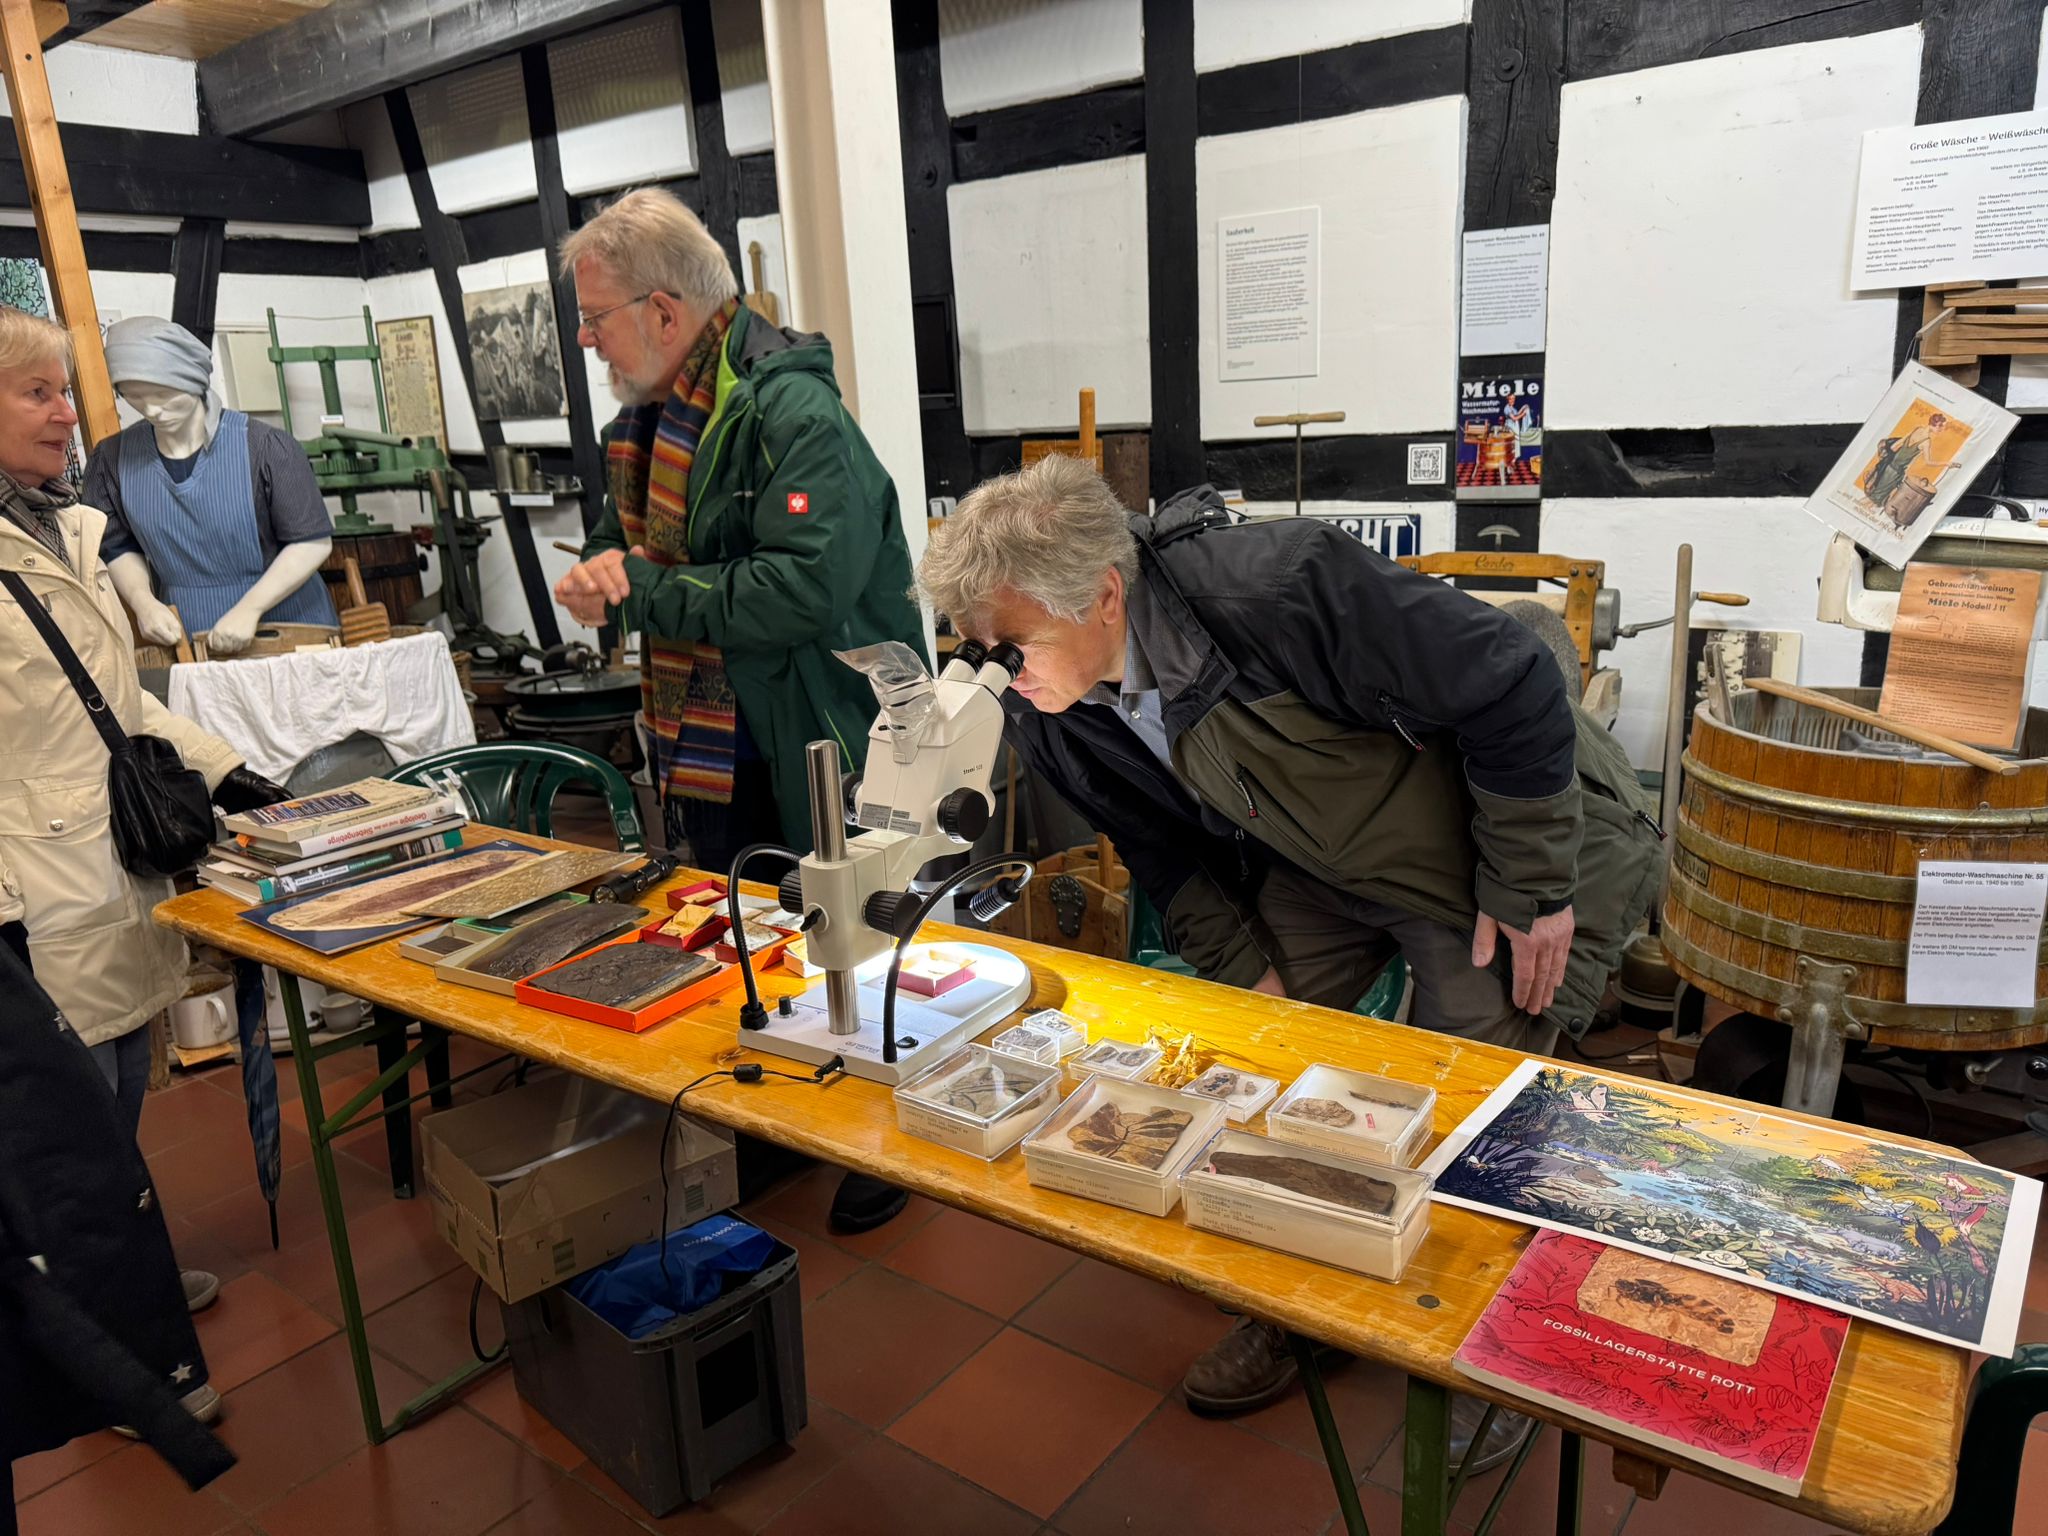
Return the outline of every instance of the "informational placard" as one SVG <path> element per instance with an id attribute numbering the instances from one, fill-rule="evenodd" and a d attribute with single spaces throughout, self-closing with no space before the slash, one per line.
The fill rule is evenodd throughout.
<path id="1" fill-rule="evenodd" d="M 1911 1005 L 2033 1009 L 2044 908 L 2048 903 L 2048 865 L 1928 860 L 1920 865 L 1908 959 L 1907 1002 Z"/>
<path id="2" fill-rule="evenodd" d="M 1863 136 L 1850 286 L 1858 290 L 2038 276 L 2048 238 L 2048 112 L 2036 111 L 1928 125 L 1868 130 Z"/>
<path id="3" fill-rule="evenodd" d="M 419 316 L 377 322 L 375 327 L 390 432 L 409 437 L 432 436 L 446 452 L 448 445 L 432 316 Z"/>
<path id="4" fill-rule="evenodd" d="M 1886 661 L 1879 713 L 1888 719 L 1932 729 L 1969 744 L 2005 750 L 2017 748 L 2027 707 L 2034 642 L 2039 631 L 2043 576 L 2039 571 L 1913 563 L 1906 570 Z"/>
<path id="5" fill-rule="evenodd" d="M 1549 232 L 1547 224 L 1468 233 L 1464 237 L 1460 351 L 1467 356 L 1541 352 L 1546 344 L 1547 267 Z"/>
<path id="6" fill-rule="evenodd" d="M 1219 377 L 1224 382 L 1316 376 L 1320 370 L 1320 208 L 1313 206 L 1223 219 L 1218 225 Z"/>

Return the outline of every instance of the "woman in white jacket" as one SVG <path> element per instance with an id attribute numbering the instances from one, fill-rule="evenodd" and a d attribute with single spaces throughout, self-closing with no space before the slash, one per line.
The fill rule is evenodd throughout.
<path id="1" fill-rule="evenodd" d="M 98 1063 L 131 1127 L 138 1125 L 149 1068 L 148 1020 L 183 994 L 187 958 L 183 939 L 152 921 L 152 907 L 171 894 L 170 882 L 131 876 L 118 859 L 110 823 L 107 749 L 61 667 L 10 591 L 0 586 L 0 936 L 20 951 Z M 125 731 L 165 738 L 205 777 L 217 803 L 231 810 L 281 799 L 283 791 L 242 767 L 240 755 L 225 742 L 169 711 L 140 687 L 129 624 L 99 552 L 106 518 L 78 502 L 65 474 L 67 448 L 77 417 L 67 398 L 71 343 L 61 325 L 0 306 L 0 568 L 14 572 L 55 619 Z M 210 1301 L 218 1285 L 208 1276 L 187 1273 L 187 1291 L 195 1306 Z"/>

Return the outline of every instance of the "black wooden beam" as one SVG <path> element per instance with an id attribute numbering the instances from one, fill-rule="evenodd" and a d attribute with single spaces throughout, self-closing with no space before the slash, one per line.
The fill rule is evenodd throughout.
<path id="1" fill-rule="evenodd" d="M 545 239 L 541 209 L 536 201 L 522 201 L 453 216 L 461 230 L 468 261 L 477 261 L 505 257 L 542 248 Z"/>
<path id="2" fill-rule="evenodd" d="M 695 206 L 708 231 L 725 250 L 743 291 L 750 287 L 749 275 L 738 243 L 737 220 L 740 215 L 738 174 L 727 149 L 712 7 L 700 1 L 681 5 L 680 16 L 685 66 L 692 108 L 700 202 Z"/>
<path id="3" fill-rule="evenodd" d="M 944 104 L 940 69 L 938 0 L 896 0 L 892 10 L 913 314 L 950 319 L 955 293 L 947 190 L 955 177 L 953 135 Z M 959 367 L 956 326 L 947 324 L 920 332 L 917 343 L 926 490 L 929 496 L 963 497 L 976 483 L 972 445 L 966 435 L 958 390 Z"/>
<path id="4" fill-rule="evenodd" d="M 742 217 L 762 217 L 779 212 L 779 199 L 773 151 L 763 151 L 734 157 L 733 162 L 737 177 L 738 201 L 737 214 Z"/>
<path id="5" fill-rule="evenodd" d="M 77 209 L 86 213 L 212 218 L 344 226 L 368 224 L 371 215 L 361 154 L 351 150 L 286 144 L 247 143 L 232 139 L 66 123 L 61 132 Z M 29 207 L 28 187 L 14 134 L 0 135 L 0 206 Z"/>
<path id="6" fill-rule="evenodd" d="M 1547 496 L 1600 497 L 1803 497 L 1811 494 L 1854 436 L 1860 423 L 1619 430 L 1545 428 L 1544 435 L 1543 489 Z"/>
<path id="7" fill-rule="evenodd" d="M 383 97 L 399 157 L 405 172 L 446 319 L 452 348 L 458 360 L 463 385 L 474 410 L 477 400 L 472 359 L 458 269 L 469 261 L 460 224 L 440 210 L 410 100 L 403 87 L 390 90 Z M 533 623 L 535 640 L 545 649 L 562 643 L 550 588 L 541 569 L 526 511 L 501 498 L 504 531 L 509 541 Z M 477 411 L 478 428 L 486 450 L 504 443 L 500 424 Z"/>
<path id="8" fill-rule="evenodd" d="M 602 516 L 605 484 L 603 455 L 592 421 L 592 405 L 587 376 L 577 343 L 580 322 L 574 278 L 555 273 L 555 255 L 571 230 L 567 194 L 563 188 L 550 67 L 545 44 L 522 49 L 521 58 L 535 166 L 542 241 L 547 253 L 566 391 L 572 460 L 582 491 L 581 514 L 586 534 Z"/>
<path id="9" fill-rule="evenodd" d="M 962 182 L 1138 154 L 1146 150 L 1146 106 L 1144 85 L 1114 85 L 1084 93 L 966 115 L 950 122 L 952 177 Z"/>
<path id="10" fill-rule="evenodd" d="M 168 234 L 117 232 L 86 229 L 81 232 L 88 267 L 94 271 L 146 272 L 160 275 L 173 269 L 174 237 Z M 42 253 L 36 229 L 29 226 L 0 226 L 0 257 L 42 260 Z"/>
<path id="11" fill-rule="evenodd" d="M 312 114 L 332 110 L 649 8 L 646 0 L 405 0 L 340 0 L 255 36 L 198 63 L 198 84 L 218 131 L 239 136 L 263 131 Z"/>
<path id="12" fill-rule="evenodd" d="M 1193 0 L 1144 0 L 1142 11 L 1145 88 L 1146 194 L 1151 385 L 1150 482 L 1158 502 L 1205 478 L 1200 424 L 1199 361 L 1200 309 L 1197 278 L 1199 244 L 1195 180 L 1198 113 L 1194 47 Z"/>
<path id="13" fill-rule="evenodd" d="M 183 221 L 173 242 L 174 291 L 171 318 L 207 346 L 212 344 L 219 274 L 222 269 L 225 222 L 218 219 L 194 218 Z"/>
<path id="14" fill-rule="evenodd" d="M 1365 110 L 1461 93 L 1466 89 L 1466 26 L 1454 25 L 1364 41 L 1299 56 L 1257 61 L 1203 74 L 1198 87 L 1198 132 L 1203 136 L 1220 135 L 1348 115 Z"/>
<path id="15" fill-rule="evenodd" d="M 1757 49 L 1854 36 L 1915 23 L 1922 18 L 1923 0 L 1673 0 L 1571 0 L 1568 6 L 1552 4 L 1567 17 L 1570 76 L 1574 81 Z M 1951 0 L 1926 0 L 1929 12 Z M 1965 8 L 1974 8 L 1977 0 L 1961 0 Z"/>
<path id="16" fill-rule="evenodd" d="M 220 271 L 233 273 L 323 277 L 363 278 L 361 240 L 336 241 L 261 237 L 232 237 L 225 241 L 220 260 Z"/>
<path id="17" fill-rule="evenodd" d="M 1451 433 L 1355 434 L 1304 437 L 1301 452 L 1301 494 L 1303 499 L 1422 503 L 1447 501 L 1453 493 L 1449 478 L 1437 485 L 1412 486 L 1407 483 L 1407 448 L 1415 442 L 1452 443 Z M 1203 446 L 1203 464 L 1197 475 L 1175 486 L 1203 479 L 1220 488 L 1242 490 L 1249 501 L 1294 502 L 1296 463 L 1294 441 L 1289 437 L 1209 442 Z M 1155 496 L 1162 500 L 1173 492 L 1160 494 L 1155 480 Z"/>
<path id="18" fill-rule="evenodd" d="M 1557 146 L 1566 55 L 1566 8 L 1552 0 L 1473 0 L 1469 45 L 1469 100 L 1465 202 L 1465 229 L 1486 230 L 1548 223 L 1555 190 Z"/>

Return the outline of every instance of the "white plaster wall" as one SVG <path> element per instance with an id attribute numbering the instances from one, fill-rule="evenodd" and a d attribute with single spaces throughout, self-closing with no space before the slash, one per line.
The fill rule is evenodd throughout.
<path id="1" fill-rule="evenodd" d="M 1148 425 L 1151 415 L 1144 158 L 1136 156 L 953 185 L 948 192 L 965 430 L 973 434 L 1075 429 L 1078 389 L 1094 387 L 1102 429 Z"/>
<path id="2" fill-rule="evenodd" d="M 721 103 L 729 154 L 737 155 L 773 149 L 774 135 L 760 0 L 711 0 L 714 33 L 721 90 Z"/>
<path id="3" fill-rule="evenodd" d="M 1140 0 L 939 0 L 939 41 L 942 89 L 947 112 L 953 116 L 1077 93 L 1143 76 L 1143 35 Z"/>
<path id="4" fill-rule="evenodd" d="M 1206 440 L 1251 437 L 1255 415 L 1345 410 L 1344 423 L 1305 428 L 1310 435 L 1449 430 L 1454 426 L 1458 249 L 1462 216 L 1465 99 L 1444 97 L 1332 119 L 1199 140 L 1196 145 L 1202 435 Z M 1221 220 L 1312 205 L 1321 206 L 1320 375 L 1311 378 L 1222 382 L 1218 379 L 1217 225 Z"/>
<path id="5" fill-rule="evenodd" d="M 531 199 L 538 193 L 530 138 L 522 72 L 518 57 L 497 58 L 408 88 L 436 200 L 444 213 L 461 213 Z"/>
<path id="6" fill-rule="evenodd" d="M 1694 589 L 1744 592 L 1752 603 L 1739 609 L 1700 605 L 1694 616 L 1725 616 L 1742 627 L 1798 630 L 1803 634 L 1801 682 L 1822 686 L 1853 685 L 1858 678 L 1863 634 L 1814 619 L 1821 556 L 1831 533 L 1794 498 L 1708 499 L 1612 499 L 1572 498 L 1545 501 L 1541 545 L 1548 553 L 1604 559 L 1608 585 L 1620 590 L 1624 625 L 1663 617 L 1672 610 L 1677 547 L 1686 541 L 1694 544 Z M 1620 668 L 1624 681 L 1621 710 L 1614 729 L 1639 768 L 1660 765 L 1672 628 L 1668 626 L 1616 644 L 1601 664 Z"/>
<path id="7" fill-rule="evenodd" d="M 372 219 L 363 232 L 371 235 L 419 227 L 419 218 L 396 146 L 387 112 L 381 99 L 375 98 L 344 108 L 343 122 L 348 144 L 363 155 Z"/>
<path id="8" fill-rule="evenodd" d="M 1890 291 L 1857 297 L 1848 291 L 1849 249 L 1862 132 L 1913 122 L 1917 99 L 1921 34 L 1912 26 L 1854 38 L 1760 50 L 1570 84 L 1563 89 L 1557 191 L 1551 223 L 1547 427 L 1617 428 L 1858 421 L 1866 415 L 1890 381 L 1896 305 Z"/>
<path id="9" fill-rule="evenodd" d="M 217 328 L 263 330 L 266 324 L 266 309 L 276 309 L 280 344 L 288 347 L 324 344 L 362 345 L 365 339 L 362 313 L 366 286 L 356 278 L 278 276 L 224 272 L 219 279 L 216 302 Z M 295 435 L 303 439 L 317 435 L 324 406 L 317 367 L 309 363 L 286 365 L 286 386 Z M 347 424 L 374 430 L 378 422 L 372 364 L 347 361 L 336 366 Z M 269 415 L 264 418 L 281 425 L 281 416 Z M 222 380 L 216 356 L 216 387 Z"/>
<path id="10" fill-rule="evenodd" d="M 113 317 L 128 318 L 139 316 L 168 317 L 173 303 L 175 281 L 170 273 L 148 273 L 95 269 L 90 272 L 95 307 L 104 321 Z M 130 425 L 141 418 L 116 394 L 116 408 L 122 426 Z"/>
<path id="11" fill-rule="evenodd" d="M 1368 39 L 1458 24 L 1469 16 L 1469 0 L 1194 0 L 1196 69 L 1205 72 L 1243 63 L 1318 51 Z"/>
<path id="12" fill-rule="evenodd" d="M 190 61 L 72 41 L 45 55 L 45 69 L 58 122 L 84 124 L 195 135 L 199 131 L 195 64 Z M 5 92 L 0 91 L 0 116 L 12 116 Z"/>
<path id="13" fill-rule="evenodd" d="M 548 45 L 563 186 L 573 195 L 695 174 L 697 163 L 679 14 L 671 7 Z"/>

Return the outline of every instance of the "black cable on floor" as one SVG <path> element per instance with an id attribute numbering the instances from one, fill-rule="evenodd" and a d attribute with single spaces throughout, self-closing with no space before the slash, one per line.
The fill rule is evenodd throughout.
<path id="1" fill-rule="evenodd" d="M 505 1355 L 508 1345 L 503 1340 L 495 1351 L 487 1354 L 481 1346 L 478 1328 L 478 1318 L 480 1299 L 483 1288 L 483 1281 L 480 1275 L 474 1281 L 468 1309 L 468 1336 L 473 1355 L 479 1362 L 487 1364 L 494 1363 Z"/>

